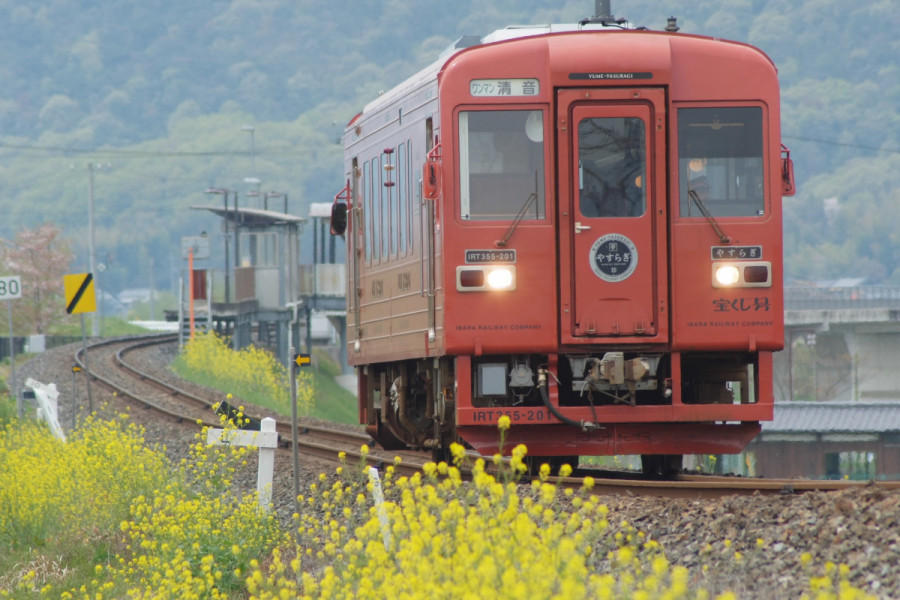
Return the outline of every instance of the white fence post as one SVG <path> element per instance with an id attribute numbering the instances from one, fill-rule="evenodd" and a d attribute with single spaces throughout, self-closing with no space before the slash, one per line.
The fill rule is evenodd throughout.
<path id="1" fill-rule="evenodd" d="M 25 381 L 25 386 L 33 389 L 38 406 L 37 411 L 37 417 L 46 421 L 48 424 L 52 433 L 64 442 L 66 441 L 66 437 L 58 421 L 58 403 L 59 393 L 54 383 L 44 384 L 30 378 Z"/>
<path id="2" fill-rule="evenodd" d="M 380 477 L 378 471 L 375 467 L 369 467 L 368 472 L 369 481 L 372 485 L 373 497 L 380 523 L 380 527 L 383 539 L 385 550 L 389 551 L 391 538 L 389 521 L 386 509 L 384 505 L 384 500 Z"/>
<path id="3" fill-rule="evenodd" d="M 271 503 L 275 452 L 278 442 L 278 435 L 276 431 L 276 420 L 268 417 L 261 420 L 261 431 L 233 430 L 226 430 L 215 428 L 208 429 L 207 436 L 207 445 L 226 444 L 238 446 L 253 446 L 259 448 L 259 459 L 257 487 L 258 491 L 258 501 L 261 508 L 268 510 Z"/>
<path id="4" fill-rule="evenodd" d="M 275 454 L 275 449 L 277 445 L 276 420 L 267 417 L 261 420 L 261 429 L 260 433 L 266 434 L 270 434 L 275 438 L 275 443 L 271 446 L 265 446 L 259 445 L 258 476 L 257 486 L 260 506 L 267 509 L 271 503 L 272 499 L 272 491 L 274 470 Z"/>

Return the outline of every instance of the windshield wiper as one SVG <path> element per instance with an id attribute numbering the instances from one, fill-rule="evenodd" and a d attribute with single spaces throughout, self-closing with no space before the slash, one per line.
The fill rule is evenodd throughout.
<path id="1" fill-rule="evenodd" d="M 505 247 L 517 227 L 528 211 L 532 203 L 536 203 L 538 198 L 538 174 L 535 170 L 535 191 L 530 194 L 516 215 L 502 239 L 496 241 L 495 244 L 498 247 Z"/>
<path id="2" fill-rule="evenodd" d="M 716 220 L 707 208 L 702 200 L 698 195 L 695 190 L 689 188 L 688 194 L 698 207 L 703 215 L 707 220 L 720 240 L 721 243 L 726 244 L 731 242 L 730 237 L 726 235 Z"/>

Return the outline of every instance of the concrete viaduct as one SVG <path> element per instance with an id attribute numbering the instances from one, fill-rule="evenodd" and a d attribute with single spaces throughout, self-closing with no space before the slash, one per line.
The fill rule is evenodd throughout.
<path id="1" fill-rule="evenodd" d="M 847 287 L 838 285 L 830 287 L 785 287 L 785 349 L 775 356 L 775 401 L 807 400 L 852 402 L 888 400 L 900 400 L 900 287 L 859 286 Z"/>

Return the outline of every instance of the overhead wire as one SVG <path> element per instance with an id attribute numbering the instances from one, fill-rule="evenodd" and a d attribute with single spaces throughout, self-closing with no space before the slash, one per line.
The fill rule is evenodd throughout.
<path id="1" fill-rule="evenodd" d="M 797 136 L 784 135 L 782 139 L 789 140 L 794 140 L 829 145 L 855 148 L 865 150 L 880 152 L 895 153 L 900 154 L 900 149 L 888 148 L 882 148 L 857 144 L 812 138 Z"/>

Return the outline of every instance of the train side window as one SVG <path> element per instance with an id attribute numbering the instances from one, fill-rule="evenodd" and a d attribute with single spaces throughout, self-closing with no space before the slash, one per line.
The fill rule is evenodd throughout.
<path id="1" fill-rule="evenodd" d="M 536 220 L 545 219 L 544 176 L 544 118 L 541 110 L 493 110 L 489 111 L 464 111 L 459 113 L 460 167 L 460 213 L 463 220 L 512 220 L 522 213 L 522 220 Z"/>
<path id="2" fill-rule="evenodd" d="M 372 248 L 372 261 L 377 262 L 381 256 L 381 222 L 380 189 L 381 185 L 380 176 L 381 171 L 379 158 L 377 157 L 371 159 L 370 197 L 372 210 L 371 213 Z"/>
<path id="3" fill-rule="evenodd" d="M 646 144 L 645 124 L 640 118 L 628 117 L 615 117 L 599 118 L 583 118 L 578 125 L 578 164 L 579 210 L 586 217 L 631 217 L 644 215 L 646 208 L 645 180 L 646 162 L 645 150 Z"/>
<path id="4" fill-rule="evenodd" d="M 371 213 L 372 223 L 372 263 L 379 262 L 381 254 L 380 247 L 381 243 L 380 224 L 381 215 L 380 200 L 380 163 L 377 157 L 371 160 L 371 179 L 370 184 L 371 188 L 371 205 L 372 209 Z"/>
<path id="5" fill-rule="evenodd" d="M 372 218 L 373 212 L 372 193 L 371 189 L 372 185 L 371 167 L 369 161 L 363 163 L 362 185 L 363 218 L 364 222 L 363 227 L 365 230 L 365 256 L 366 262 L 371 262 L 373 255 L 373 237 Z"/>
<path id="6" fill-rule="evenodd" d="M 399 239 L 398 221 L 399 217 L 399 193 L 397 179 L 395 151 L 392 147 L 384 150 L 383 160 L 384 176 L 383 191 L 387 196 L 386 207 L 385 232 L 388 246 L 387 255 L 394 256 L 398 255 Z"/>
<path id="7" fill-rule="evenodd" d="M 380 201 L 379 210 L 380 223 L 379 246 L 378 255 L 379 259 L 385 259 L 389 256 L 390 246 L 390 209 L 388 201 L 388 196 L 389 188 L 384 185 L 386 181 L 386 173 L 385 166 L 387 162 L 386 154 L 381 154 L 377 160 L 379 163 L 378 173 L 379 171 L 378 185 Z"/>
<path id="8" fill-rule="evenodd" d="M 358 214 L 362 212 L 362 198 L 363 194 L 360 188 L 361 171 L 359 166 L 358 157 L 353 157 L 351 171 L 348 177 L 350 188 L 348 196 L 348 224 L 357 240 L 354 244 L 355 248 L 359 249 L 359 240 L 364 239 L 364 229 L 359 226 L 358 217 L 353 217 L 350 209 L 359 207 L 360 211 L 354 211 Z"/>
<path id="9" fill-rule="evenodd" d="M 763 166 L 763 116 L 761 107 L 694 107 L 678 109 L 678 147 L 680 215 L 684 217 L 702 217 L 702 204 L 713 217 L 760 216 L 765 215 L 765 204 Z"/>
<path id="10" fill-rule="evenodd" d="M 407 249 L 408 203 L 408 190 L 407 179 L 408 169 L 407 165 L 406 142 L 402 142 L 398 145 L 397 152 L 397 177 L 396 182 L 398 202 L 398 249 L 401 254 L 405 253 Z"/>
<path id="11" fill-rule="evenodd" d="M 406 197 L 407 229 L 407 247 L 410 252 L 414 251 L 415 247 L 415 222 L 414 220 L 417 214 L 416 201 L 416 181 L 414 176 L 413 161 L 412 155 L 413 155 L 412 141 L 408 139 L 405 145 L 406 149 L 405 174 Z"/>

